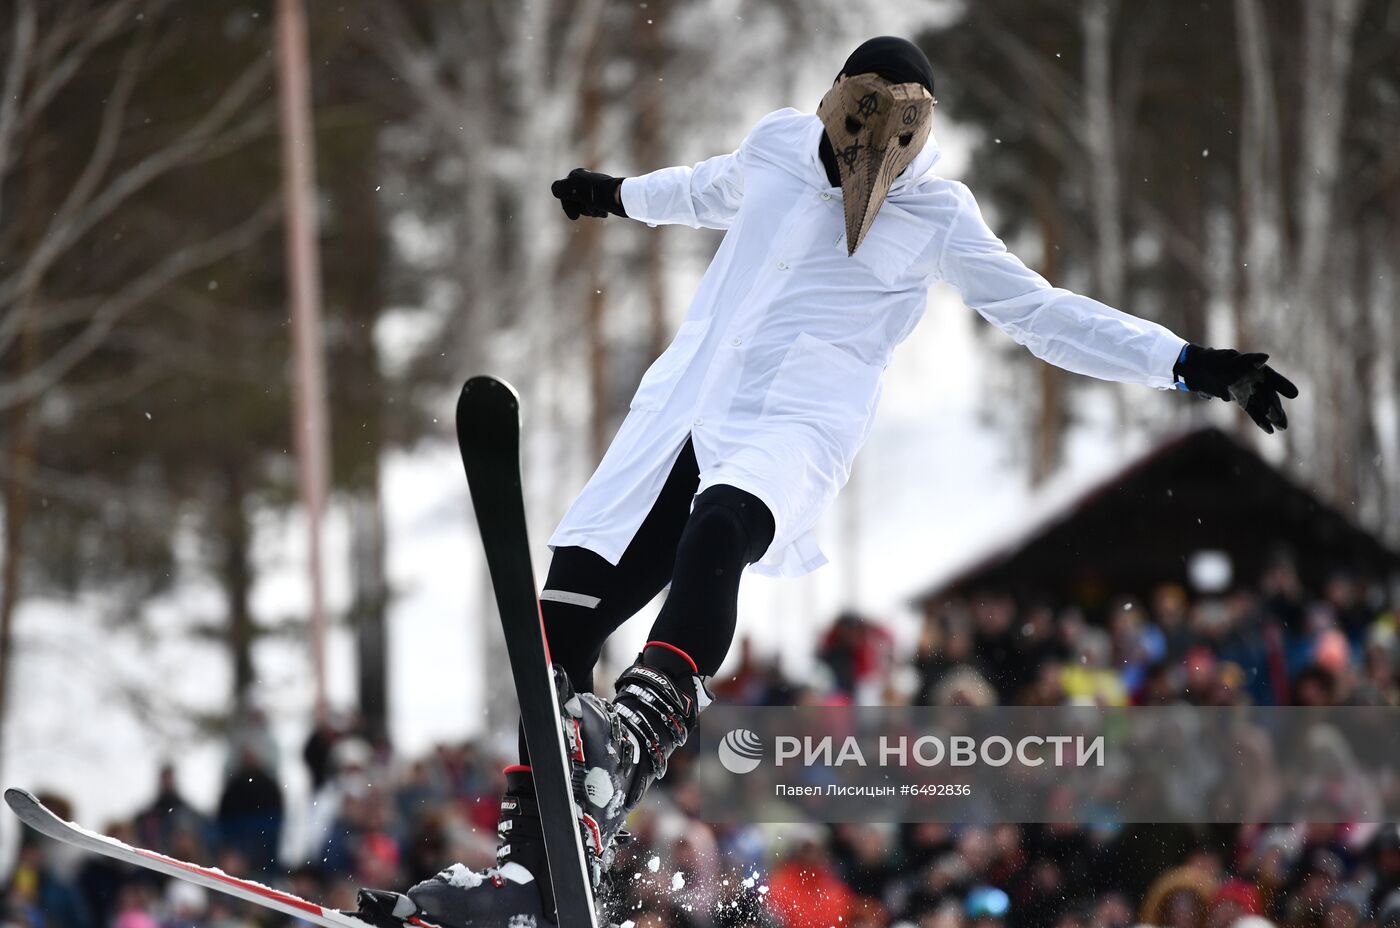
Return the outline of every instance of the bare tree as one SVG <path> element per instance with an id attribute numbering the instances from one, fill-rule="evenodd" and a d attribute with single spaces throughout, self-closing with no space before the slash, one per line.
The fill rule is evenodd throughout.
<path id="1" fill-rule="evenodd" d="M 1243 106 L 1240 121 L 1240 176 L 1243 237 L 1243 295 L 1235 302 L 1236 339 L 1245 344 L 1254 338 L 1257 330 L 1280 305 L 1283 232 L 1283 191 L 1280 147 L 1283 143 L 1274 81 L 1272 40 L 1259 0 L 1235 0 L 1243 96 Z"/>
<path id="2" fill-rule="evenodd" d="M 1236 0 L 1235 7 L 1244 102 L 1240 149 L 1241 218 L 1244 272 L 1236 316 L 1239 338 L 1262 343 L 1287 337 L 1320 350 L 1303 355 L 1314 368 L 1305 372 L 1309 388 L 1303 399 L 1313 414 L 1296 417 L 1303 429 L 1289 436 L 1296 445 L 1300 434 L 1317 453 L 1299 456 L 1307 476 L 1327 483 L 1342 503 L 1354 502 L 1357 488 L 1351 454 L 1372 444 L 1370 411 L 1376 376 L 1371 330 L 1354 285 L 1359 276 L 1346 256 L 1357 254 L 1352 236 L 1336 228 L 1337 182 L 1343 164 L 1342 145 L 1348 129 L 1347 100 L 1361 0 L 1305 0 L 1300 9 L 1297 62 L 1299 94 L 1297 119 L 1283 120 L 1279 112 L 1277 71 L 1281 26 L 1258 0 Z"/>
<path id="3" fill-rule="evenodd" d="M 1013 4 L 982 4 L 969 9 L 965 20 L 1000 68 L 997 78 L 989 81 L 949 64 L 961 76 L 953 97 L 973 97 L 976 106 L 996 110 L 1006 125 L 1028 141 L 1027 169 L 1007 177 L 1006 186 L 1016 188 L 1016 205 L 1033 218 L 1043 250 L 1038 270 L 1057 285 L 1077 286 L 1111 305 L 1126 306 L 1130 296 L 1126 250 L 1128 214 L 1139 206 L 1132 190 L 1124 187 L 1125 147 L 1142 86 L 1140 61 L 1123 52 L 1129 30 L 1122 25 L 1117 0 L 1078 0 L 1042 5 L 1029 16 Z M 1069 380 L 1062 372 L 1037 363 L 1034 370 L 1022 370 L 1017 380 L 1033 379 L 1038 405 L 1028 422 L 1029 478 L 1037 484 L 1057 472 L 1070 416 Z M 1065 200 L 1082 197 L 1086 205 L 1082 216 L 1071 216 Z M 1126 422 L 1128 408 L 1115 390 L 1119 417 Z M 1087 254 L 1083 263 L 1062 260 L 1062 254 Z M 1073 47 L 1078 67 L 1064 56 Z M 978 57 L 978 67 L 986 67 L 987 58 Z M 1018 352 L 1016 364 L 1028 367 Z M 1005 159 L 1000 150 L 990 158 Z"/>
<path id="4" fill-rule="evenodd" d="M 119 278 L 94 279 L 86 292 L 81 267 L 98 242 L 111 242 L 110 226 L 155 186 L 179 170 L 221 158 L 264 133 L 270 122 L 261 102 L 269 73 L 266 59 L 255 58 L 202 113 L 176 126 L 152 127 L 133 110 L 133 102 L 151 70 L 180 40 L 166 16 L 172 0 L 115 0 L 111 2 L 15 0 L 0 17 L 0 45 L 7 49 L 0 86 L 0 357 L 5 373 L 0 383 L 0 413 L 7 421 L 0 457 L 5 512 L 4 567 L 0 591 L 0 724 L 4 721 L 14 613 L 20 601 L 29 497 L 36 478 L 37 400 L 59 396 L 78 409 L 83 402 L 102 403 L 131 390 L 143 375 L 133 371 L 125 383 L 88 384 L 89 389 L 70 389 L 74 373 L 108 346 L 122 323 L 161 294 L 173 291 L 192 272 L 218 263 L 257 240 L 275 221 L 274 211 L 254 206 L 243 221 L 153 254 L 125 255 L 110 263 L 124 268 Z M 56 134 L 75 126 L 73 99 L 99 66 L 112 74 L 93 123 L 59 139 Z M 126 346 L 139 353 L 145 349 L 134 337 Z"/>
<path id="5" fill-rule="evenodd" d="M 1393 6 L 1374 0 L 1302 0 L 1294 5 L 1236 0 L 1229 6 L 1178 11 L 1163 4 L 1120 5 L 1113 0 L 1069 0 L 1026 7 L 987 0 L 925 35 L 935 58 L 959 78 L 942 94 L 958 116 L 981 124 L 1002 148 L 973 166 L 978 189 L 1003 208 L 998 221 L 1014 237 L 1031 221 L 1045 249 L 1041 270 L 1114 304 L 1160 319 L 1194 342 L 1214 340 L 1276 353 L 1280 368 L 1295 373 L 1304 388 L 1288 432 L 1268 440 L 1272 449 L 1331 498 L 1379 526 L 1396 524 L 1386 474 L 1396 472 L 1392 435 L 1394 327 L 1376 308 L 1395 269 L 1394 250 L 1374 246 L 1396 234 L 1395 78 Z M 1032 479 L 1054 470 L 1057 442 L 1050 437 L 1068 421 L 1059 380 L 1048 374 L 1037 378 L 1041 403 L 1032 431 Z M 1178 415 L 1225 415 L 1219 404 L 1180 403 Z M 1243 437 L 1259 435 L 1245 417 L 1229 415 Z M 1028 375 L 1018 374 L 1014 388 L 1024 391 Z"/>
<path id="6" fill-rule="evenodd" d="M 150 23 L 168 0 L 127 0 L 89 9 L 83 4 L 61 5 L 58 21 L 48 29 L 37 53 L 25 55 L 22 64 L 7 69 L 5 94 L 15 113 L 0 128 L 0 191 L 29 152 L 46 111 L 64 85 L 104 41 L 127 38 L 127 46 L 87 159 L 33 245 L 22 252 L 6 254 L 6 271 L 0 278 L 0 353 L 8 349 L 25 325 L 71 328 L 74 319 L 64 314 L 27 323 L 18 306 L 87 235 L 166 173 L 216 157 L 266 131 L 270 120 L 264 107 L 249 107 L 265 88 L 269 72 L 268 59 L 257 58 L 202 117 L 139 156 L 119 162 L 119 146 L 128 130 L 128 106 L 142 74 L 143 60 L 150 50 Z M 118 321 L 160 287 L 247 244 L 244 237 L 233 235 L 177 253 L 131 277 L 124 287 L 103 294 L 101 302 L 58 350 L 21 376 L 0 387 L 0 409 L 27 401 L 52 387 L 99 346 Z M 23 0 L 11 32 L 17 38 L 34 27 Z M 137 10 L 143 11 L 142 25 L 132 26 Z"/>

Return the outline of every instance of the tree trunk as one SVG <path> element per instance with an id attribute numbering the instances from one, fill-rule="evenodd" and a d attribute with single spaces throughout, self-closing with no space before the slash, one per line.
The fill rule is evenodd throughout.
<path id="1" fill-rule="evenodd" d="M 1125 264 L 1123 243 L 1122 197 L 1113 90 L 1112 55 L 1112 22 L 1116 6 L 1111 0 L 1088 0 L 1083 8 L 1085 116 L 1084 136 L 1088 149 L 1089 184 L 1095 239 L 1095 289 L 1100 300 L 1116 307 L 1121 305 L 1125 286 Z"/>
<path id="2" fill-rule="evenodd" d="M 1262 343 L 1270 334 L 1269 318 L 1278 309 L 1281 297 L 1282 251 L 1284 247 L 1281 156 L 1281 140 L 1272 63 L 1272 44 L 1260 0 L 1235 0 L 1236 31 L 1240 58 L 1243 102 L 1239 144 L 1240 210 L 1243 244 L 1239 250 L 1243 265 L 1239 298 L 1234 301 L 1236 343 L 1242 346 Z M 1252 428 L 1241 421 L 1236 428 Z"/>
<path id="3" fill-rule="evenodd" d="M 1048 363 L 1036 362 L 1035 369 L 1038 385 L 1039 403 L 1034 427 L 1030 471 L 1031 486 L 1039 486 L 1061 467 L 1064 436 L 1068 425 L 1066 372 Z M 1044 251 L 1039 272 L 1051 282 L 1056 281 L 1060 273 L 1060 255 L 1059 212 L 1055 204 L 1060 173 L 1058 164 L 1050 159 L 1045 159 L 1032 193 L 1036 219 Z"/>
<path id="4" fill-rule="evenodd" d="M 388 737 L 388 692 L 389 686 L 387 612 L 389 601 L 385 521 L 381 491 L 381 455 L 392 430 L 386 415 L 386 390 L 373 333 L 384 302 L 386 230 L 375 189 L 381 172 L 376 126 L 347 126 L 325 130 L 328 170 L 323 172 L 339 218 L 325 253 L 333 258 L 327 274 L 327 301 L 340 335 L 333 343 L 331 357 L 334 394 L 346 400 L 334 408 L 331 434 L 356 435 L 362 441 L 341 443 L 337 448 L 349 520 L 352 596 L 349 619 L 356 646 L 358 708 L 369 733 L 377 739 Z"/>
<path id="5" fill-rule="evenodd" d="M 13 619 L 19 600 L 24 532 L 28 514 L 29 494 L 28 486 L 33 469 L 36 444 L 36 425 L 31 415 L 32 402 L 26 400 L 9 409 L 3 487 L 4 523 L 3 565 L 0 569 L 0 773 L 3 772 L 5 726 L 9 705 L 8 697 L 13 648 Z M 20 302 L 16 312 L 24 314 L 19 341 L 19 377 L 27 375 L 37 362 L 38 348 L 33 295 Z"/>
<path id="6" fill-rule="evenodd" d="M 647 360 L 660 356 L 668 343 L 669 329 L 666 309 L 664 247 L 667 236 L 664 226 L 644 231 L 641 248 L 641 275 L 647 306 Z M 636 108 L 633 120 L 633 152 L 640 172 L 656 170 L 668 163 L 664 143 L 663 122 L 665 110 L 661 81 L 648 79 L 643 81 L 635 97 Z M 641 73 L 650 75 L 661 70 L 665 62 L 665 50 L 661 41 L 666 4 L 639 5 L 635 8 L 638 64 Z"/>
<path id="7" fill-rule="evenodd" d="M 1333 231 L 1336 181 L 1341 168 L 1340 152 L 1344 127 L 1347 90 L 1350 77 L 1354 36 L 1360 9 L 1360 0 L 1305 0 L 1303 26 L 1302 118 L 1299 141 L 1301 154 L 1296 175 L 1300 213 L 1299 217 L 1298 296 L 1307 307 L 1320 295 Z"/>
<path id="8" fill-rule="evenodd" d="M 1400 291 L 1395 280 L 1394 245 L 1400 213 L 1400 155 L 1393 150 L 1389 153 L 1390 169 L 1386 174 L 1390 179 L 1383 196 L 1388 206 L 1389 223 L 1381 224 L 1381 235 L 1374 242 L 1378 266 L 1391 268 L 1382 288 L 1378 285 L 1371 310 L 1375 315 L 1377 329 L 1382 332 L 1381 344 L 1388 346 L 1382 356 L 1385 374 L 1381 381 L 1389 387 L 1389 461 L 1400 460 L 1400 360 L 1400 326 L 1393 309 Z M 1381 513 L 1382 534 L 1393 544 L 1400 544 L 1400 466 L 1393 465 L 1381 469 L 1380 475 L 1385 488 Z"/>
<path id="9" fill-rule="evenodd" d="M 37 425 L 32 414 L 33 400 L 25 397 L 8 410 L 6 434 L 8 439 L 4 446 L 3 494 L 4 516 L 3 562 L 0 566 L 0 775 L 3 771 L 5 727 L 8 720 L 10 672 L 13 661 L 13 618 L 19 602 L 24 554 L 24 537 L 29 505 L 29 485 L 32 475 L 37 444 Z M 39 279 L 21 294 L 14 309 L 20 324 L 15 381 L 24 381 L 39 363 L 39 309 L 37 305 Z M 42 205 L 46 200 L 48 173 L 41 162 L 31 170 L 24 190 L 21 214 L 25 236 L 31 243 L 40 237 L 45 219 Z M 33 16 L 27 6 L 23 12 Z M 0 185 L 5 180 L 0 172 Z"/>
<path id="10" fill-rule="evenodd" d="M 238 462 L 229 462 L 224 466 L 222 496 L 216 503 L 217 536 L 220 547 L 220 581 L 223 589 L 227 613 L 226 639 L 233 670 L 233 690 L 234 718 L 243 718 L 250 705 L 250 698 L 256 678 L 252 652 L 257 633 L 256 625 L 251 614 L 250 595 L 253 578 L 250 547 L 251 539 L 250 527 L 244 510 L 245 494 L 243 475 Z"/>
<path id="11" fill-rule="evenodd" d="M 581 283 L 586 287 L 584 298 L 584 322 L 588 346 L 588 371 L 591 399 L 591 412 L 589 426 L 589 465 L 594 466 L 602 457 L 608 443 L 610 414 L 609 385 L 609 356 L 606 329 L 608 291 L 603 266 L 606 222 L 588 221 L 576 232 L 570 247 L 576 246 L 579 267 L 585 269 Z M 603 102 L 600 74 L 603 55 L 599 43 L 595 42 L 586 59 L 575 137 L 575 142 L 584 162 L 591 165 L 598 163 L 598 133 L 602 116 Z"/>
<path id="12" fill-rule="evenodd" d="M 1084 44 L 1083 84 L 1084 90 L 1083 138 L 1088 152 L 1086 165 L 1094 239 L 1094 291 L 1098 299 L 1114 307 L 1122 307 L 1125 296 L 1126 267 L 1123 247 L 1124 231 L 1115 99 L 1115 77 L 1113 69 L 1113 20 L 1117 10 L 1115 0 L 1086 0 L 1082 9 L 1081 28 Z M 1120 387 L 1112 387 L 1111 394 L 1119 426 L 1127 426 L 1130 408 Z"/>
<path id="13" fill-rule="evenodd" d="M 1311 477 L 1335 488 L 1355 485 L 1351 443 L 1357 412 L 1356 372 L 1349 359 L 1367 350 L 1356 327 L 1339 323 L 1343 317 L 1357 312 L 1350 293 L 1338 293 L 1328 275 L 1343 266 L 1338 253 L 1346 246 L 1335 228 L 1336 184 L 1341 168 L 1341 148 L 1354 35 L 1359 12 L 1359 0 L 1304 0 L 1302 23 L 1301 119 L 1298 125 L 1296 183 L 1296 245 L 1288 266 L 1294 276 L 1288 297 L 1293 311 L 1290 328 L 1297 324 L 1307 344 L 1331 346 L 1318 361 L 1324 368 L 1314 380 L 1317 408 L 1331 411 L 1330 415 L 1316 417 L 1322 432 L 1314 435 L 1316 448 L 1325 449 L 1322 458 L 1313 462 Z M 1337 497 L 1343 505 L 1356 501 L 1354 495 Z M 1333 371 L 1324 369 L 1331 360 Z"/>
<path id="14" fill-rule="evenodd" d="M 388 639 L 386 627 L 388 588 L 385 570 L 386 536 L 377 465 L 376 473 L 348 503 L 351 526 L 352 581 L 354 585 L 351 614 L 356 643 L 358 704 L 363 722 L 372 738 L 382 739 L 388 736 Z"/>
<path id="15" fill-rule="evenodd" d="M 323 720 L 326 712 L 324 655 L 326 623 L 323 595 L 322 546 L 322 519 L 327 500 L 330 465 L 329 414 L 325 383 L 324 334 L 321 319 L 321 291 L 318 223 L 315 202 L 315 150 L 306 31 L 306 15 L 302 0 L 279 0 L 277 7 L 277 48 L 280 127 L 285 218 L 285 256 L 288 275 L 294 379 L 293 402 L 294 446 L 298 468 L 300 499 L 307 517 L 307 579 L 309 591 L 309 641 L 316 717 Z"/>

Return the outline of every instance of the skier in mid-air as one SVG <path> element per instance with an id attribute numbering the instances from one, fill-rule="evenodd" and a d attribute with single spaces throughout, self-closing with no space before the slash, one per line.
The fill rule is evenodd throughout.
<path id="1" fill-rule="evenodd" d="M 577 168 L 551 188 L 569 218 L 615 216 L 727 230 L 672 343 L 645 373 L 611 447 L 549 542 L 555 552 L 540 599 L 550 651 L 579 699 L 570 703 L 582 734 L 586 768 L 575 772 L 576 802 L 588 815 L 588 853 L 607 866 L 624 820 L 692 731 L 734 634 L 740 578 L 745 568 L 786 576 L 807 573 L 825 562 L 809 531 L 843 485 L 874 418 L 886 364 L 924 312 L 927 290 L 940 279 L 957 288 L 965 303 L 1049 364 L 1106 380 L 1193 391 L 1238 402 L 1266 433 L 1287 425 L 1280 397 L 1297 397 L 1296 387 L 1265 364 L 1267 355 L 1198 347 L 1161 326 L 1051 285 L 1010 253 L 988 227 L 968 187 L 933 173 L 940 152 L 930 131 L 935 100 L 932 67 L 915 44 L 881 36 L 857 47 L 812 115 L 785 108 L 762 118 L 733 153 L 624 179 Z M 474 872 L 459 863 L 409 890 L 400 910 L 449 928 L 554 923 L 554 909 L 537 807 L 522 738 L 522 763 L 508 768 L 496 867 Z M 618 677 L 612 701 L 592 694 L 592 671 L 608 636 L 669 584 L 671 588 L 640 656 Z"/>

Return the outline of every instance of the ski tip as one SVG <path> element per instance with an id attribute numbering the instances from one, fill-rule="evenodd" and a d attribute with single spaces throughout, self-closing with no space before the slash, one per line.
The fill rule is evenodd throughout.
<path id="1" fill-rule="evenodd" d="M 519 394 L 511 384 L 500 378 L 490 375 L 481 375 L 470 378 L 466 381 L 462 389 L 462 396 L 482 394 L 490 395 L 494 391 L 518 405 Z"/>
<path id="2" fill-rule="evenodd" d="M 25 790 L 11 787 L 4 790 L 4 798 L 8 806 L 16 812 L 41 805 L 38 800 L 32 793 Z"/>

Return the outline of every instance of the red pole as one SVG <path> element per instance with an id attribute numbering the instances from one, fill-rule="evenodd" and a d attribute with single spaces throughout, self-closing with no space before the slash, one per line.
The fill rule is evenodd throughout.
<path id="1" fill-rule="evenodd" d="M 325 619 L 322 584 L 321 523 L 326 497 L 328 445 L 327 407 L 321 336 L 319 262 L 316 213 L 313 201 L 315 152 L 310 111 L 310 92 L 305 11 L 301 0 L 277 0 L 277 52 L 287 270 L 290 287 L 291 328 L 294 357 L 294 429 L 301 498 L 308 517 L 308 579 L 310 586 L 310 640 L 316 717 L 321 720 L 326 712 L 324 658 Z"/>

